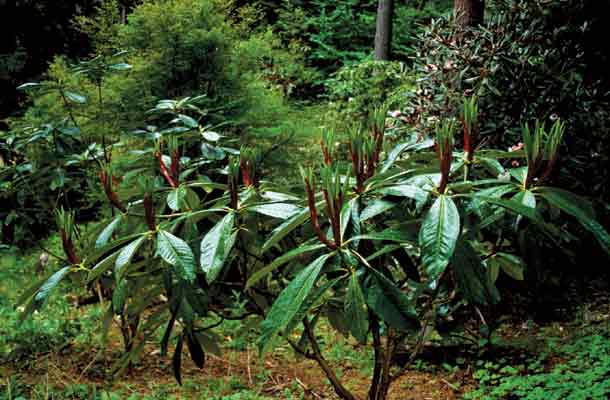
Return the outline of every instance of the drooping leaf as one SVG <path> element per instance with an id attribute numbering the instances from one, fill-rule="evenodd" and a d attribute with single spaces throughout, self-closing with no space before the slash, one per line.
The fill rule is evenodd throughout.
<path id="1" fill-rule="evenodd" d="M 191 358 L 197 367 L 201 369 L 205 366 L 205 354 L 200 343 L 199 344 L 198 337 L 195 335 L 187 334 L 186 337 L 187 341 L 187 345 Z"/>
<path id="2" fill-rule="evenodd" d="M 183 335 L 178 337 L 175 350 L 172 359 L 172 365 L 175 378 L 179 385 L 182 385 L 181 374 L 181 360 L 183 344 Z"/>
<path id="3" fill-rule="evenodd" d="M 591 207 L 588 201 L 574 194 L 567 191 L 555 188 L 542 187 L 537 190 L 549 204 L 576 218 L 584 228 L 585 228 L 595 236 L 603 250 L 610 255 L 610 235 L 603 226 L 596 221 Z"/>
<path id="4" fill-rule="evenodd" d="M 303 245 L 296 248 L 288 252 L 277 258 L 271 263 L 259 270 L 254 273 L 248 280 L 246 285 L 246 289 L 250 288 L 253 285 L 266 276 L 274 270 L 283 265 L 287 263 L 295 258 L 307 253 L 318 250 L 327 247 L 323 244 L 314 244 L 312 245 Z"/>
<path id="5" fill-rule="evenodd" d="M 170 306 L 171 315 L 166 328 L 160 344 L 161 350 L 161 355 L 164 356 L 167 354 L 167 350 L 170 338 L 171 338 L 171 333 L 175 324 L 176 319 L 180 306 L 180 300 L 177 305 L 173 307 Z"/>
<path id="6" fill-rule="evenodd" d="M 34 299 L 40 307 L 48 298 L 50 294 L 67 274 L 70 270 L 70 266 L 65 266 L 53 274 L 49 278 L 40 288 L 34 297 Z"/>
<path id="7" fill-rule="evenodd" d="M 205 351 L 219 357 L 221 356 L 221 348 L 219 344 L 219 338 L 215 335 L 210 332 L 199 332 L 195 334 L 199 342 Z"/>
<path id="8" fill-rule="evenodd" d="M 394 328 L 404 331 L 410 331 L 418 328 L 419 324 L 414 304 L 394 283 L 380 273 L 374 270 L 370 270 L 371 275 L 365 287 L 364 294 L 367 305 L 377 316 Z"/>
<path id="9" fill-rule="evenodd" d="M 500 295 L 489 275 L 479 256 L 467 241 L 461 240 L 457 244 L 451 264 L 457 284 L 467 299 L 482 305 L 495 304 L 500 300 Z"/>
<path id="10" fill-rule="evenodd" d="M 280 294 L 272 306 L 266 318 L 261 325 L 261 336 L 258 343 L 260 353 L 263 354 L 267 351 L 272 341 L 278 333 L 282 331 L 293 318 L 298 311 L 313 287 L 323 266 L 330 255 L 326 254 L 315 260 L 301 271 Z"/>
<path id="11" fill-rule="evenodd" d="M 118 257 L 116 258 L 114 270 L 117 281 L 121 279 L 123 275 L 125 267 L 130 263 L 133 257 L 146 238 L 146 236 L 142 236 L 135 240 L 126 246 L 122 248 L 118 255 Z"/>
<path id="12" fill-rule="evenodd" d="M 421 247 L 422 260 L 423 267 L 427 274 L 430 280 L 435 281 L 446 268 L 453 254 L 458 237 L 460 233 L 460 217 L 456 206 L 452 199 L 445 195 L 440 195 L 429 210 L 423 222 L 419 236 L 419 243 Z"/>
<path id="13" fill-rule="evenodd" d="M 167 263 L 175 267 L 178 276 L 185 281 L 189 282 L 193 282 L 195 278 L 196 262 L 192 251 L 188 244 L 183 240 L 164 230 L 159 230 L 157 237 L 157 254 Z"/>
<path id="14" fill-rule="evenodd" d="M 125 305 L 127 293 L 127 284 L 125 280 L 121 280 L 116 286 L 112 294 L 112 302 L 113 310 L 116 315 L 122 315 Z"/>
<path id="15" fill-rule="evenodd" d="M 366 342 L 368 330 L 368 310 L 366 306 L 364 295 L 357 276 L 356 273 L 352 273 L 349 282 L 344 304 L 344 308 L 345 316 L 350 328 L 352 335 L 361 343 Z"/>
<path id="16" fill-rule="evenodd" d="M 122 220 L 122 214 L 115 216 L 112 222 L 105 227 L 98 237 L 95 244 L 95 248 L 98 249 L 103 247 L 108 244 L 108 242 L 112 236 L 114 232 L 119 225 Z"/>
<path id="17" fill-rule="evenodd" d="M 201 267 L 206 276 L 207 283 L 211 283 L 216 279 L 221 270 L 228 255 L 226 246 L 227 242 L 231 240 L 231 234 L 234 224 L 235 217 L 233 213 L 228 213 L 205 235 L 201 242 L 200 248 L 201 252 L 200 261 Z"/>

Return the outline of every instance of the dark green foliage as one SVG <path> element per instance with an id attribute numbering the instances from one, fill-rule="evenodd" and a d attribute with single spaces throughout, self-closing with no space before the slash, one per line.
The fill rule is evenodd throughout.
<path id="1" fill-rule="evenodd" d="M 607 132 L 610 81 L 606 72 L 599 69 L 609 55 L 607 42 L 599 39 L 609 35 L 604 2 L 592 1 L 579 1 L 500 0 L 491 2 L 486 22 L 482 28 L 470 30 L 457 41 L 450 20 L 438 20 L 420 38 L 414 66 L 421 77 L 419 90 L 408 95 L 408 105 L 404 108 L 423 129 L 429 128 L 430 116 L 442 116 L 456 107 L 464 94 L 474 93 L 480 97 L 481 134 L 493 143 L 505 148 L 520 142 L 519 124 L 539 118 L 550 123 L 559 116 L 568 126 L 565 145 L 557 165 L 568 173 L 562 175 L 562 184 L 602 198 L 606 196 L 610 174 L 608 158 L 610 151 L 610 136 Z"/>
<path id="2" fill-rule="evenodd" d="M 602 331 L 598 333 L 575 338 L 572 343 L 552 347 L 553 354 L 562 359 L 550 368 L 545 368 L 544 364 L 552 360 L 542 357 L 525 359 L 521 364 L 509 363 L 505 364 L 490 362 L 484 364 L 474 374 L 480 385 L 479 389 L 467 394 L 465 398 L 487 400 L 506 398 L 517 398 L 527 400 L 531 400 L 543 398 L 560 400 L 567 399 L 583 399 L 600 400 L 607 399 L 610 394 L 610 343 L 607 331 Z"/>

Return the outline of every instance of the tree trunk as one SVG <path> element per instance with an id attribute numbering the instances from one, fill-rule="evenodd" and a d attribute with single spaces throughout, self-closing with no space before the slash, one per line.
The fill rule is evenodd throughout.
<path id="1" fill-rule="evenodd" d="M 393 18 L 394 10 L 394 0 L 379 0 L 377 16 L 375 41 L 374 56 L 375 60 L 388 60 L 389 58 L 391 47 Z"/>
<path id="2" fill-rule="evenodd" d="M 477 25 L 483 22 L 485 6 L 485 0 L 454 0 L 454 12 L 457 26 L 460 28 L 464 28 Z"/>

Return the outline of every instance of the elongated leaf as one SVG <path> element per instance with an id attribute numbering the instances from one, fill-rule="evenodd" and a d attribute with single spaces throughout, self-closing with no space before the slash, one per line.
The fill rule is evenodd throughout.
<path id="1" fill-rule="evenodd" d="M 371 232 L 353 237 L 349 241 L 360 240 L 387 241 L 402 243 L 414 243 L 417 239 L 417 232 L 412 231 L 416 226 L 415 222 L 411 223 L 407 223 L 388 228 L 380 232 Z"/>
<path id="2" fill-rule="evenodd" d="M 115 265 L 116 258 L 119 256 L 120 250 L 115 252 L 98 262 L 89 272 L 86 279 L 86 283 L 90 283 L 92 281 L 96 279 L 113 266 Z"/>
<path id="3" fill-rule="evenodd" d="M 258 343 L 260 353 L 263 354 L 268 350 L 270 344 L 277 334 L 283 330 L 299 310 L 313 287 L 323 266 L 330 255 L 326 254 L 318 258 L 301 271 L 280 294 L 272 306 L 266 318 L 261 325 L 261 336 Z"/>
<path id="4" fill-rule="evenodd" d="M 590 219 L 595 219 L 595 212 L 590 201 L 569 191 L 563 189 L 550 187 L 539 187 L 535 189 L 543 198 L 556 207 L 571 215 L 578 214 Z M 574 209 L 571 213 L 563 209 Z M 562 203 L 562 207 L 558 206 Z"/>
<path id="5" fill-rule="evenodd" d="M 191 358 L 197 367 L 201 369 L 205 366 L 205 354 L 199 341 L 197 336 L 188 334 L 186 337 L 187 341 L 187 345 Z"/>
<path id="6" fill-rule="evenodd" d="M 536 207 L 536 200 L 534 194 L 529 190 L 524 190 L 526 191 L 521 191 L 516 194 L 512 199 L 528 207 L 535 209 Z"/>
<path id="7" fill-rule="evenodd" d="M 419 150 L 429 148 L 434 145 L 434 141 L 431 139 L 427 139 L 420 142 L 412 142 L 412 141 L 399 144 L 391 150 L 387 157 L 379 173 L 385 173 L 395 162 L 402 153 L 408 150 Z"/>
<path id="8" fill-rule="evenodd" d="M 524 205 L 514 200 L 501 199 L 489 197 L 480 197 L 480 200 L 484 202 L 499 206 L 516 214 L 521 215 L 527 218 L 535 224 L 550 238 L 554 240 L 554 237 L 557 233 L 557 229 L 546 223 L 540 216 L 536 209 Z"/>
<path id="9" fill-rule="evenodd" d="M 488 170 L 495 176 L 498 176 L 503 174 L 506 172 L 503 166 L 495 159 L 483 157 L 477 157 L 477 161 L 478 161 Z"/>
<path id="10" fill-rule="evenodd" d="M 224 217 L 206 234 L 202 240 L 200 248 L 201 252 L 200 261 L 201 267 L 206 276 L 207 283 L 211 283 L 216 279 L 221 270 L 228 255 L 226 246 L 227 242 L 231 240 L 231 232 L 233 228 L 235 217 L 233 213 L 229 213 Z"/>
<path id="11" fill-rule="evenodd" d="M 381 199 L 375 199 L 361 212 L 360 217 L 361 222 L 370 219 L 391 209 L 396 206 L 396 203 L 389 201 Z"/>
<path id="12" fill-rule="evenodd" d="M 175 378 L 179 385 L 182 385 L 181 374 L 181 360 L 183 345 L 183 335 L 179 336 L 177 341 L 176 346 L 172 360 L 172 365 Z"/>
<path id="13" fill-rule="evenodd" d="M 459 213 L 452 199 L 444 195 L 440 195 L 436 200 L 427 214 L 422 225 L 419 236 L 419 243 L 421 247 L 423 267 L 427 274 L 430 280 L 435 281 L 445 269 L 449 262 L 453 254 L 458 237 L 460 233 L 460 220 Z"/>
<path id="14" fill-rule="evenodd" d="M 122 214 L 120 214 L 109 224 L 103 230 L 98 237 L 95 244 L 95 248 L 98 249 L 103 247 L 107 245 L 114 232 L 119 225 L 122 220 Z"/>
<path id="15" fill-rule="evenodd" d="M 177 274 L 180 278 L 188 282 L 194 282 L 195 278 L 196 262 L 192 251 L 186 242 L 170 233 L 161 229 L 157 236 L 157 254 L 165 261 L 176 268 Z"/>
<path id="16" fill-rule="evenodd" d="M 246 285 L 246 289 L 250 288 L 251 286 L 255 284 L 274 270 L 283 265 L 287 263 L 295 258 L 307 253 L 318 250 L 327 247 L 323 244 L 314 244 L 312 245 L 307 245 L 298 247 L 288 252 L 277 258 L 271 263 L 259 270 L 254 273 L 248 280 Z"/>
<path id="17" fill-rule="evenodd" d="M 582 226 L 591 232 L 595 236 L 603 250 L 610 255 L 610 236 L 603 226 L 594 219 L 593 213 L 588 201 L 572 193 L 560 189 L 544 187 L 538 189 L 542 196 L 547 201 L 553 206 L 574 217 L 580 222 Z"/>
<path id="18" fill-rule="evenodd" d="M 370 270 L 372 275 L 369 279 L 368 283 L 365 287 L 364 295 L 368 306 L 374 313 L 391 326 L 402 331 L 409 331 L 418 328 L 419 323 L 413 302 L 392 282 L 387 278 L 375 270 Z"/>
<path id="19" fill-rule="evenodd" d="M 68 91 L 65 92 L 65 97 L 69 100 L 76 103 L 83 104 L 86 102 L 86 97 L 80 94 L 74 92 Z"/>
<path id="20" fill-rule="evenodd" d="M 482 305 L 495 304 L 500 300 L 500 295 L 489 275 L 479 256 L 468 242 L 462 240 L 458 242 L 452 261 L 452 266 L 457 284 L 467 299 Z"/>
<path id="21" fill-rule="evenodd" d="M 139 248 L 146 238 L 146 236 L 142 236 L 135 240 L 126 246 L 122 248 L 118 255 L 116 259 L 114 270 L 117 281 L 121 279 L 123 275 L 125 267 L 130 263 L 133 257 Z"/>
<path id="22" fill-rule="evenodd" d="M 167 354 L 167 350 L 170 338 L 171 338 L 171 333 L 175 324 L 176 319 L 180 306 L 180 301 L 178 301 L 178 305 L 174 307 L 170 307 L 171 316 L 162 338 L 160 348 L 161 346 L 161 355 L 164 356 Z"/>
<path id="23" fill-rule="evenodd" d="M 344 304 L 344 312 L 352 334 L 359 342 L 364 343 L 366 342 L 368 330 L 368 311 L 365 302 L 365 298 L 356 273 L 352 273 L 349 282 Z"/>
<path id="24" fill-rule="evenodd" d="M 284 220 L 294 216 L 303 210 L 303 208 L 289 203 L 271 203 L 269 204 L 265 204 L 255 205 L 247 209 L 264 215 L 265 215 Z"/>
<path id="25" fill-rule="evenodd" d="M 520 258 L 514 255 L 505 253 L 497 253 L 488 259 L 495 261 L 502 270 L 513 279 L 522 281 L 524 278 L 524 273 L 525 265 L 524 261 Z"/>
<path id="26" fill-rule="evenodd" d="M 358 199 L 354 198 L 344 205 L 341 211 L 340 216 L 340 229 L 342 238 L 345 238 L 345 233 L 351 220 L 354 225 L 353 216 L 355 210 L 357 213 L 358 203 Z"/>
<path id="27" fill-rule="evenodd" d="M 388 195 L 409 198 L 415 200 L 418 207 L 422 206 L 427 200 L 429 193 L 416 186 L 407 184 L 401 184 L 397 185 L 386 187 L 380 190 L 381 193 Z"/>
<path id="28" fill-rule="evenodd" d="M 67 274 L 70 270 L 70 266 L 65 266 L 53 274 L 40 288 L 34 297 L 34 299 L 40 307 L 48 298 L 50 294 Z"/>
<path id="29" fill-rule="evenodd" d="M 187 188 L 183 186 L 179 186 L 168 193 L 167 198 L 167 204 L 170 208 L 170 209 L 174 211 L 178 211 L 182 208 L 186 194 L 186 190 Z"/>
<path id="30" fill-rule="evenodd" d="M 218 337 L 210 332 L 201 332 L 196 334 L 199 342 L 205 351 L 221 358 L 222 353 L 220 345 L 217 343 L 220 341 Z"/>
<path id="31" fill-rule="evenodd" d="M 304 224 L 310 217 L 309 209 L 306 208 L 298 214 L 288 219 L 274 229 L 271 234 L 262 247 L 261 254 L 265 252 L 274 246 L 295 229 L 300 226 Z"/>
<path id="32" fill-rule="evenodd" d="M 113 292 L 112 297 L 112 304 L 115 315 L 122 315 L 125 307 L 126 298 L 127 294 L 127 285 L 125 280 L 121 280 L 116 286 Z"/>
<path id="33" fill-rule="evenodd" d="M 34 294 L 39 291 L 39 290 L 50 278 L 56 272 L 50 271 L 45 274 L 45 276 L 36 281 L 33 285 L 29 286 L 19 297 L 15 303 L 14 307 L 16 308 L 22 305 L 27 301 L 31 299 Z"/>
<path id="34" fill-rule="evenodd" d="M 342 278 L 335 278 L 337 279 L 331 280 L 320 286 L 312 290 L 312 291 L 306 298 L 299 308 L 299 309 L 289 322 L 283 332 L 284 337 L 287 337 L 303 320 L 307 315 L 310 310 L 322 297 L 330 288 L 338 282 Z"/>

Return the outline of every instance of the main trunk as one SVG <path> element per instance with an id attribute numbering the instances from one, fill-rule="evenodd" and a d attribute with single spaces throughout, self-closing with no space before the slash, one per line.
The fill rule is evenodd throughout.
<path id="1" fill-rule="evenodd" d="M 456 24 L 461 28 L 478 25 L 483 22 L 485 6 L 485 0 L 454 0 L 454 12 L 456 19 Z"/>
<path id="2" fill-rule="evenodd" d="M 375 41 L 374 56 L 375 60 L 388 60 L 390 55 L 392 35 L 392 22 L 394 11 L 394 0 L 379 0 L 377 16 Z"/>

